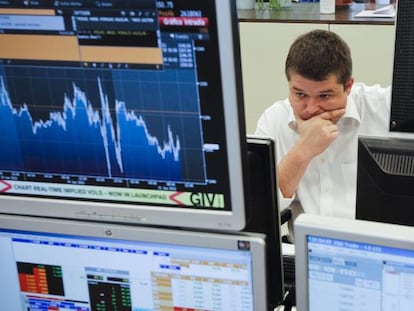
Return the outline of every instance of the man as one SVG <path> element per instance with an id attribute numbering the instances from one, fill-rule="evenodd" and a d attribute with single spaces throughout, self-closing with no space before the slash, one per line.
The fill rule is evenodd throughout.
<path id="1" fill-rule="evenodd" d="M 276 142 L 278 166 L 279 199 L 281 209 L 291 206 L 294 218 L 302 212 L 322 215 L 351 218 L 355 217 L 357 150 L 359 135 L 383 136 L 388 134 L 388 127 L 391 95 L 390 88 L 382 88 L 378 85 L 370 86 L 354 82 L 352 75 L 352 61 L 349 47 L 337 34 L 327 31 L 315 30 L 298 37 L 291 46 L 286 61 L 285 73 L 289 83 L 289 98 L 275 103 L 266 110 L 260 118 L 257 125 L 256 134 L 273 137 Z"/>

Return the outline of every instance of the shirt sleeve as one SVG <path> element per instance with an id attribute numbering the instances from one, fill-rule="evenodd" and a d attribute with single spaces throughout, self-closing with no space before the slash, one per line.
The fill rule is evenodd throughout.
<path id="1" fill-rule="evenodd" d="M 279 187 L 278 189 L 278 194 L 279 208 L 279 212 L 283 211 L 285 209 L 289 208 L 292 203 L 295 199 L 296 198 L 296 194 L 290 198 L 285 198 L 281 192 Z"/>
<path id="2" fill-rule="evenodd" d="M 353 89 L 352 95 L 355 103 L 360 114 L 361 122 L 359 133 L 361 135 L 366 135 L 385 136 L 389 135 L 389 128 L 391 97 L 391 87 L 389 86 L 384 88 L 377 84 L 372 86 L 368 86 L 358 82 Z"/>
<path id="3" fill-rule="evenodd" d="M 283 109 L 283 105 L 288 105 L 280 101 L 275 103 L 267 109 L 264 112 L 259 119 L 256 126 L 255 135 L 261 136 L 272 137 L 275 141 L 277 147 L 278 143 L 278 135 L 277 130 L 279 127 L 277 126 L 281 119 L 288 119 L 286 115 L 287 109 Z M 296 195 L 290 198 L 285 198 L 279 188 L 277 188 L 278 194 L 279 212 L 289 207 L 296 197 Z M 281 155 L 279 150 L 275 150 L 280 157 Z M 282 113 L 283 117 L 279 117 L 282 111 L 286 113 Z"/>
<path id="4" fill-rule="evenodd" d="M 269 119 L 269 113 L 267 109 L 261 116 L 256 124 L 255 135 L 273 137 L 269 127 L 272 122 Z"/>

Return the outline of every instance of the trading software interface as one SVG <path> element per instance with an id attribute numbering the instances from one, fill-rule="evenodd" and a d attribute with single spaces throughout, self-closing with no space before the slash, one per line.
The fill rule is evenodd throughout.
<path id="1" fill-rule="evenodd" d="M 328 307 L 333 310 L 410 310 L 414 304 L 414 251 L 348 241 L 316 236 L 307 236 L 308 252 L 308 281 L 310 310 L 324 310 Z"/>
<path id="2" fill-rule="evenodd" d="M 3 280 L 7 280 L 7 290 L 3 288 L 0 294 L 1 300 L 8 303 L 8 310 L 29 310 L 33 311 L 62 310 L 95 311 L 116 310 L 120 311 L 181 310 L 253 310 L 252 265 L 251 253 L 247 248 L 238 250 L 229 250 L 140 242 L 106 240 L 99 238 L 88 238 L 1 230 L 0 235 L 0 244 L 2 263 L 0 270 Z"/>

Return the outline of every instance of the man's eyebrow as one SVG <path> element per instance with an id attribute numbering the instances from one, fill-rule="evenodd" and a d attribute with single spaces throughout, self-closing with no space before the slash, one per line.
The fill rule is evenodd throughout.
<path id="1" fill-rule="evenodd" d="M 320 91 L 318 94 L 318 95 L 323 94 L 328 94 L 335 93 L 335 90 L 333 89 L 328 89 L 326 90 Z M 303 93 L 307 94 L 304 90 L 294 86 L 292 86 L 292 90 L 294 91 Z"/>
<path id="2" fill-rule="evenodd" d="M 299 92 L 303 92 L 304 94 L 305 91 L 301 89 L 297 88 L 299 87 L 292 86 L 292 89 Z"/>
<path id="3" fill-rule="evenodd" d="M 331 89 L 329 89 L 327 90 L 321 91 L 320 94 L 333 93 L 335 93 L 335 90 Z"/>

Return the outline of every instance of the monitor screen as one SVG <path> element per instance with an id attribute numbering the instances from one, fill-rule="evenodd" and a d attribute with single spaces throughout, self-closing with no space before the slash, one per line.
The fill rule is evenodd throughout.
<path id="1" fill-rule="evenodd" d="M 246 148 L 238 30 L 235 1 L 208 0 L 74 1 L 0 1 L 0 126 L 2 134 L 0 140 L 0 210 L 10 213 L 188 227 L 241 230 L 245 222 L 245 166 Z"/>
<path id="2" fill-rule="evenodd" d="M 249 198 L 247 202 L 247 222 L 244 231 L 261 233 L 265 234 L 266 238 L 267 267 L 268 279 L 268 290 L 269 306 L 274 308 L 281 303 L 285 295 L 284 285 L 285 281 L 283 271 L 281 240 L 280 228 L 281 230 L 281 221 L 278 207 L 275 144 L 271 138 L 259 137 L 251 135 L 247 136 L 248 152 L 248 164 Z"/>
<path id="3" fill-rule="evenodd" d="M 359 137 L 358 150 L 357 183 L 356 206 L 356 218 L 358 219 L 392 223 L 406 225 L 414 226 L 414 214 L 412 210 L 414 203 L 414 140 L 408 139 L 389 137 Z"/>
<path id="4" fill-rule="evenodd" d="M 414 228 L 405 226 L 349 219 L 336 219 L 317 216 L 307 214 L 299 216 L 295 223 L 296 285 L 296 291 L 297 309 L 306 311 L 327 310 L 337 311 L 342 310 L 410 310 L 413 305 L 413 290 L 412 281 L 414 277 Z"/>
<path id="5" fill-rule="evenodd" d="M 413 103 L 414 99 L 414 22 L 412 15 L 414 8 L 414 2 L 410 0 L 397 0 L 397 10 L 395 24 L 395 36 L 394 57 L 392 83 L 392 99 L 391 104 L 390 131 L 414 133 L 414 107 Z"/>
<path id="6" fill-rule="evenodd" d="M 1 258 L 0 272 L 4 286 L 0 292 L 1 310 L 73 310 L 86 311 L 101 310 L 253 310 L 266 310 L 265 238 L 258 234 L 227 234 L 195 232 L 116 224 L 85 222 L 77 220 L 63 220 L 1 214 L 0 219 L 0 240 Z"/>

